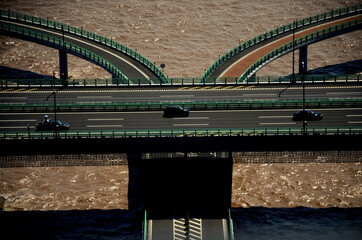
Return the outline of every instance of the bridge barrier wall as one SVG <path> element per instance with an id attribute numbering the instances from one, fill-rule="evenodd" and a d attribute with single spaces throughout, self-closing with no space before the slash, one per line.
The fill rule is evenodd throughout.
<path id="1" fill-rule="evenodd" d="M 360 29 L 362 26 L 362 19 L 358 19 L 343 23 L 323 29 L 309 34 L 295 40 L 294 43 L 290 42 L 272 51 L 261 58 L 254 63 L 239 77 L 238 82 L 243 82 L 248 81 L 248 78 L 255 74 L 260 68 L 264 66 L 271 61 L 296 49 L 300 48 L 309 44 L 328 37 L 333 36 L 340 32 L 344 32 L 347 29 Z"/>
<path id="2" fill-rule="evenodd" d="M 240 82 L 238 77 L 225 77 L 213 78 L 213 82 L 200 82 L 201 77 L 175 78 L 169 78 L 169 83 L 157 83 L 152 79 L 128 79 L 116 78 L 110 79 L 67 79 L 67 87 L 75 87 L 77 88 L 84 87 L 157 87 L 161 86 L 168 87 L 194 87 L 231 86 L 262 85 L 260 84 L 290 84 L 293 79 L 292 74 L 287 76 L 250 76 L 246 81 Z M 360 74 L 342 74 L 338 75 L 334 74 L 309 74 L 307 75 L 295 75 L 293 80 L 296 84 L 304 82 L 309 84 L 316 83 L 360 83 L 362 79 Z M 49 77 L 50 78 L 38 79 L 0 79 L 0 88 L 7 88 L 5 87 L 13 88 L 15 87 L 20 88 L 46 88 L 63 87 L 62 80 L 53 78 Z M 149 82 L 146 85 L 145 82 Z"/>
<path id="3" fill-rule="evenodd" d="M 341 128 L 339 134 L 329 134 L 319 133 L 311 134 L 312 130 L 306 135 L 296 134 L 279 133 L 279 135 L 271 135 L 270 130 L 258 132 L 241 135 L 230 135 L 227 131 L 217 136 L 217 132 L 213 135 L 196 137 L 190 130 L 188 137 L 140 137 L 106 137 L 90 138 L 86 137 L 70 138 L 53 138 L 43 136 L 43 139 L 32 138 L 28 139 L 22 138 L 18 135 L 17 139 L 7 139 L 1 138 L 0 142 L 2 149 L 0 155 L 4 156 L 39 155 L 87 154 L 118 154 L 122 153 L 135 154 L 146 152 L 235 152 L 276 151 L 361 151 L 361 146 L 360 141 L 362 133 L 362 129 L 357 133 L 353 132 L 349 134 L 347 128 L 344 133 Z"/>
<path id="4" fill-rule="evenodd" d="M 358 163 L 362 162 L 362 150 L 342 151 L 334 150 L 336 151 L 252 151 L 254 152 L 244 151 L 232 152 L 233 164 L 259 164 L 282 163 L 288 164 L 303 163 Z M 129 156 L 125 154 L 114 153 L 110 154 L 98 153 L 93 154 L 57 154 L 35 155 L 0 155 L 0 168 L 31 167 L 57 167 L 80 166 L 114 166 L 129 165 Z M 186 153 L 192 155 L 201 154 L 199 153 Z M 165 154 L 173 154 L 171 153 L 162 153 Z"/>
<path id="5" fill-rule="evenodd" d="M 263 109 L 297 109 L 305 107 L 306 108 L 339 108 L 362 107 L 362 99 L 355 98 L 357 99 L 306 99 L 304 103 L 300 99 L 286 100 L 239 100 L 235 99 L 214 101 L 214 99 L 188 102 L 171 100 L 166 102 L 144 102 L 140 101 L 130 102 L 124 102 L 104 103 L 100 102 L 90 103 L 57 103 L 56 108 L 56 112 L 101 112 L 118 111 L 122 112 L 131 111 L 163 111 L 164 108 L 169 105 L 179 105 L 183 107 L 188 108 L 192 111 L 197 110 L 240 110 Z M 12 103 L 10 104 L 6 103 L 0 104 L 0 112 L 54 112 L 54 103 L 44 102 L 34 104 Z"/>
<path id="6" fill-rule="evenodd" d="M 152 62 L 147 59 L 137 52 L 113 40 L 97 34 L 88 31 L 83 29 L 84 28 L 79 28 L 62 23 L 47 19 L 42 18 L 20 13 L 9 11 L 11 10 L 0 10 L 0 18 L 14 20 L 22 22 L 30 23 L 35 25 L 39 25 L 50 28 L 66 32 L 75 35 L 83 37 L 88 39 L 102 44 L 116 50 L 128 55 L 133 58 L 137 60 L 146 66 L 152 71 L 160 78 L 162 82 L 168 82 L 167 78 L 159 68 Z"/>
<path id="7" fill-rule="evenodd" d="M 71 140 L 74 139 L 108 139 L 121 138 L 119 139 L 143 138 L 147 139 L 154 138 L 179 138 L 190 139 L 187 137 L 192 137 L 198 139 L 205 137 L 239 137 L 262 136 L 298 136 L 303 135 L 318 136 L 322 135 L 326 136 L 341 135 L 362 135 L 362 127 L 341 127 L 328 127 L 306 128 L 305 133 L 303 128 L 293 127 L 295 128 L 250 128 L 252 129 L 234 128 L 206 129 L 174 129 L 132 130 L 95 130 L 89 131 L 85 130 L 69 131 L 59 131 L 56 133 L 53 131 L 4 131 L 0 132 L 0 140 L 8 141 L 15 140 L 23 140 L 42 139 L 40 140 L 57 139 Z"/>
<path id="8" fill-rule="evenodd" d="M 201 83 L 202 82 L 206 81 L 211 74 L 213 72 L 222 64 L 228 60 L 232 57 L 258 44 L 262 44 L 266 41 L 273 37 L 287 33 L 293 31 L 293 29 L 304 27 L 314 23 L 321 22 L 335 18 L 338 18 L 342 16 L 352 15 L 362 11 L 362 3 L 357 5 L 349 6 L 345 8 L 337 9 L 327 12 L 296 21 L 274 29 L 266 32 L 255 37 L 240 44 L 232 49 L 228 52 L 221 56 L 206 70 L 201 79 Z"/>

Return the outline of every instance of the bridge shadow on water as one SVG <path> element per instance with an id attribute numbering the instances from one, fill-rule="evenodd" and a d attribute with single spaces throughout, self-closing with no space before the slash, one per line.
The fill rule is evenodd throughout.
<path id="1" fill-rule="evenodd" d="M 50 76 L 36 73 L 30 71 L 13 68 L 8 67 L 4 66 L 0 66 L 0 78 L 3 79 L 51 79 L 54 77 Z"/>
<path id="2" fill-rule="evenodd" d="M 251 208 L 233 208 L 231 212 L 233 220 L 234 230 L 236 240 L 242 239 L 277 240 L 283 239 L 288 240 L 292 239 L 329 240 L 345 239 L 352 240 L 359 240 L 362 235 L 362 208 L 306 208 L 302 207 L 296 208 L 275 208 L 253 207 Z M 2 221 L 1 227 L 3 236 L 11 236 L 11 239 L 64 240 L 94 239 L 101 240 L 142 240 L 142 223 L 143 217 L 139 211 L 117 210 L 71 210 L 69 211 L 24 211 L 0 212 L 0 217 Z"/>
<path id="3" fill-rule="evenodd" d="M 322 67 L 309 70 L 307 74 L 330 74 L 334 75 L 345 74 L 354 74 L 361 73 L 362 71 L 362 59 L 358 60 L 356 60 L 342 63 L 338 64 L 324 66 Z"/>

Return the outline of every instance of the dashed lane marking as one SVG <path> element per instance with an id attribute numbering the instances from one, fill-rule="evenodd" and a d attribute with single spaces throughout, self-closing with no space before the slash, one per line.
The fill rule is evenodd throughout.
<path id="1" fill-rule="evenodd" d="M 230 87 L 214 86 L 216 87 L 185 87 L 174 89 L 117 89 L 111 90 L 113 89 L 103 90 L 102 89 L 96 90 L 65 90 L 65 89 L 60 92 L 65 93 L 98 93 L 102 92 L 106 93 L 117 92 L 164 92 L 187 91 L 211 91 L 215 90 L 220 91 L 244 91 L 248 90 L 252 91 L 263 90 L 282 90 L 286 87 L 258 87 L 254 85 L 245 87 L 245 85 L 242 86 Z M 54 90 L 42 90 L 38 88 L 27 89 L 22 91 L 14 91 L 14 88 L 2 89 L 0 87 L 0 92 L 13 93 L 50 93 Z M 306 89 L 355 89 L 362 88 L 362 86 L 321 86 L 315 87 L 311 86 L 307 86 Z M 300 87 L 290 87 L 289 90 L 297 90 L 302 89 L 301 85 Z"/>
<path id="2" fill-rule="evenodd" d="M 16 93 L 21 92 L 28 92 L 37 90 L 37 88 L 29 88 L 31 89 L 25 88 L 19 88 L 21 89 L 15 88 L 0 88 L 0 92 L 12 92 Z"/>

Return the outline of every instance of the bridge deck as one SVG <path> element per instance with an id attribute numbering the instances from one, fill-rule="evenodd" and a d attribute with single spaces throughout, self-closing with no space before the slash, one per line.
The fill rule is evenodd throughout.
<path id="1" fill-rule="evenodd" d="M 142 79 L 146 84 L 151 79 L 159 84 L 159 77 L 147 67 L 139 61 L 124 53 L 106 45 L 88 38 L 70 33 L 57 28 L 49 28 L 49 27 L 37 24 L 33 24 L 29 22 L 25 22 L 14 19 L 0 19 L 0 23 L 23 28 L 31 30 L 41 34 L 45 34 L 49 36 L 64 40 L 65 42 L 73 44 L 91 52 L 97 55 L 106 60 L 112 64 L 131 80 L 134 79 Z M 43 43 L 39 40 L 33 39 L 29 36 L 7 31 L 3 29 L 0 34 L 6 35 L 31 41 L 41 44 Z"/>
<path id="2" fill-rule="evenodd" d="M 231 58 L 223 64 L 211 74 L 209 78 L 212 79 L 218 77 L 237 77 L 242 75 L 250 66 L 268 53 L 280 47 L 293 40 L 293 35 L 291 31 L 289 34 L 284 34 L 273 37 L 269 41 L 265 41 L 264 44 L 240 53 Z M 298 29 L 295 35 L 295 39 L 305 36 L 313 32 L 326 28 L 333 26 L 356 19 L 361 18 L 361 14 L 349 17 L 328 22 L 322 22 L 317 25 L 312 25 Z"/>

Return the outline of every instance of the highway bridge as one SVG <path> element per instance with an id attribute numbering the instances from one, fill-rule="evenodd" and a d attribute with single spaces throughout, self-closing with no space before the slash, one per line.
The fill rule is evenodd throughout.
<path id="1" fill-rule="evenodd" d="M 292 113 L 300 109 L 289 106 L 288 109 L 273 108 L 243 109 L 203 110 L 192 110 L 188 118 L 162 118 L 162 111 L 115 111 L 111 112 L 102 110 L 98 111 L 62 111 L 58 108 L 58 120 L 71 123 L 71 130 L 86 130 L 91 131 L 95 130 L 168 129 L 248 128 L 300 127 L 299 123 L 292 120 Z M 275 101 L 300 101 L 302 93 L 302 86 L 291 87 L 284 91 L 285 86 L 257 86 L 244 88 L 204 90 L 179 88 L 157 89 L 85 89 L 65 89 L 56 93 L 56 100 L 58 105 L 65 104 L 83 105 L 124 104 L 159 104 L 166 105 L 176 102 L 187 104 L 202 102 L 230 102 L 235 101 L 239 103 L 258 100 L 262 102 Z M 46 101 L 47 96 L 52 95 L 52 90 L 41 90 L 29 91 L 11 91 L 1 92 L 1 104 L 4 108 L 14 105 L 24 105 L 22 106 L 48 104 L 50 112 L 29 112 L 25 113 L 13 112 L 0 112 L 1 119 L 0 126 L 1 131 L 25 131 L 29 123 L 30 130 L 34 130 L 36 123 L 42 120 L 44 113 L 53 118 L 53 97 Z M 362 92 L 359 84 L 345 85 L 331 84 L 333 85 L 307 85 L 305 91 L 307 100 L 314 99 L 318 102 L 344 100 L 357 100 L 362 98 Z M 353 127 L 362 125 L 362 111 L 360 107 L 349 108 L 347 104 L 345 107 L 314 109 L 323 112 L 324 120 L 308 123 L 308 127 L 333 127 L 338 126 Z M 280 91 L 284 92 L 279 97 Z"/>
<path id="2" fill-rule="evenodd" d="M 59 49 L 63 75 L 63 84 L 50 86 L 6 82 L 1 84 L 0 123 L 1 156 L 24 155 L 115 153 L 127 153 L 130 171 L 131 197 L 139 198 L 142 203 L 138 207 L 146 209 L 144 228 L 145 239 L 233 239 L 232 222 L 228 211 L 231 201 L 231 184 L 232 162 L 230 152 L 247 151 L 360 150 L 360 138 L 362 131 L 361 85 L 358 77 L 351 82 L 317 83 L 301 85 L 285 83 L 260 85 L 253 82 L 246 85 L 241 84 L 269 61 L 299 47 L 303 49 L 302 60 L 306 53 L 306 45 L 330 37 L 360 28 L 361 5 L 348 8 L 306 20 L 276 30 L 239 46 L 219 59 L 200 79 L 199 85 L 194 81 L 170 87 L 157 87 L 119 88 L 120 85 L 133 85 L 132 78 L 139 85 L 155 85 L 167 83 L 168 79 L 153 65 L 133 51 L 108 39 L 76 28 L 52 21 L 5 11 L 1 11 L 0 24 L 2 34 L 29 40 Z M 107 83 L 101 88 L 67 87 L 64 83 L 66 79 L 66 52 L 89 60 L 103 67 L 122 83 Z M 306 132 L 302 128 L 302 123 L 292 121 L 292 113 L 302 108 L 301 96 L 305 89 L 306 103 L 324 114 L 324 120 L 308 122 Z M 34 127 L 47 113 L 51 118 L 56 111 L 58 119 L 72 124 L 69 132 L 35 132 Z M 188 118 L 162 118 L 162 106 L 175 103 L 193 107 Z M 147 106 L 142 111 L 122 108 L 104 108 L 111 105 L 118 106 L 132 105 Z M 291 33 L 297 37 L 297 41 L 291 43 Z M 272 54 L 261 60 L 267 51 Z M 246 58 L 253 55 L 255 59 L 250 61 Z M 240 71 L 240 62 L 246 67 Z M 226 153 L 228 157 L 223 157 L 218 153 Z M 167 157 L 156 156 L 163 152 Z M 263 48 L 273 45 L 273 50 Z M 306 71 L 306 61 L 301 70 Z M 319 31 L 316 36 L 309 32 Z M 221 81 L 224 85 L 216 85 Z M 158 108 L 150 108 L 155 104 Z M 261 45 L 263 50 L 257 50 Z"/>

